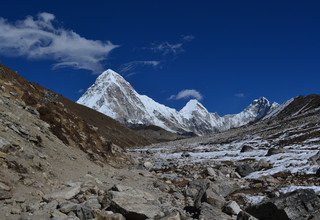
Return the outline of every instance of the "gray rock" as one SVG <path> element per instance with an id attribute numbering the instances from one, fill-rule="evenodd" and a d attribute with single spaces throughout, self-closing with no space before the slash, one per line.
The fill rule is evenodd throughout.
<path id="1" fill-rule="evenodd" d="M 55 210 L 51 213 L 51 219 L 56 220 L 67 220 L 68 218 L 69 217 L 65 214 L 60 212 L 61 211 Z"/>
<path id="2" fill-rule="evenodd" d="M 107 212 L 101 212 L 101 211 L 96 213 L 96 220 L 126 220 L 123 215 L 119 213 Z"/>
<path id="3" fill-rule="evenodd" d="M 144 163 L 144 167 L 147 169 L 152 169 L 153 168 L 153 164 L 150 162 L 148 161 Z"/>
<path id="4" fill-rule="evenodd" d="M 81 188 L 80 185 L 76 185 L 74 186 L 65 188 L 61 190 L 48 194 L 44 195 L 43 199 L 46 201 L 50 201 L 60 199 L 68 200 L 73 198 L 74 197 L 79 193 Z"/>
<path id="5" fill-rule="evenodd" d="M 184 151 L 181 155 L 181 157 L 187 158 L 185 157 L 190 157 L 191 156 L 190 153 L 185 151 L 185 153 Z"/>
<path id="6" fill-rule="evenodd" d="M 248 145 L 244 145 L 240 151 L 242 153 L 246 152 L 250 152 L 256 149 L 254 149 L 254 148 Z"/>
<path id="7" fill-rule="evenodd" d="M 39 210 L 41 205 L 38 201 L 32 201 L 34 202 L 29 202 L 26 207 L 26 211 L 32 213 L 33 213 Z"/>
<path id="8" fill-rule="evenodd" d="M 240 211 L 238 215 L 237 216 L 237 220 L 259 220 L 248 213 L 244 211 Z"/>
<path id="9" fill-rule="evenodd" d="M 213 219 L 222 220 L 232 220 L 232 218 L 226 214 L 221 211 L 221 209 L 212 206 L 207 203 L 202 203 L 201 208 L 199 219 L 202 220 L 209 220 Z"/>
<path id="10" fill-rule="evenodd" d="M 42 208 L 46 213 L 50 213 L 55 210 L 56 210 L 58 205 L 59 205 L 58 201 L 54 200 L 44 205 Z"/>
<path id="11" fill-rule="evenodd" d="M 16 215 L 20 215 L 22 211 L 20 207 L 16 206 L 12 208 L 10 212 L 11 214 Z"/>
<path id="12" fill-rule="evenodd" d="M 241 188 L 241 183 L 238 178 L 238 181 L 234 181 L 230 179 L 222 181 L 214 181 L 214 182 L 210 184 L 209 189 L 210 189 L 217 194 L 223 196 L 221 197 L 225 197 L 234 192 L 240 188 Z"/>
<path id="13" fill-rule="evenodd" d="M 215 207 L 217 207 L 221 209 L 225 204 L 226 202 L 224 198 L 225 197 L 223 197 L 212 191 L 212 189 L 207 189 L 205 195 L 205 201 L 209 204 Z"/>
<path id="14" fill-rule="evenodd" d="M 181 220 L 180 215 L 180 213 L 179 212 L 176 212 L 172 213 L 160 219 L 163 220 Z"/>
<path id="15" fill-rule="evenodd" d="M 89 199 L 85 202 L 84 203 L 85 206 L 89 207 L 94 210 L 97 209 L 101 209 L 101 204 L 99 202 L 98 197 L 93 197 L 95 198 L 91 198 Z"/>
<path id="16" fill-rule="evenodd" d="M 320 177 L 320 168 L 319 168 L 316 173 L 317 176 Z"/>
<path id="17" fill-rule="evenodd" d="M 238 215 L 241 210 L 240 206 L 234 201 L 231 201 L 227 203 L 224 208 L 224 212 L 230 215 Z"/>
<path id="18" fill-rule="evenodd" d="M 248 164 L 241 164 L 243 165 L 238 165 L 236 168 L 236 172 L 242 177 L 244 177 L 248 175 L 253 172 L 254 172 L 254 169 Z"/>
<path id="19" fill-rule="evenodd" d="M 284 152 L 282 148 L 275 148 L 273 147 L 269 149 L 266 155 L 267 156 L 271 156 L 276 154 L 283 153 Z"/>
<path id="20" fill-rule="evenodd" d="M 89 207 L 85 206 L 79 206 L 76 211 L 77 217 L 81 220 L 86 220 L 93 219 L 95 217 L 94 214 L 93 210 Z"/>
<path id="21" fill-rule="evenodd" d="M 67 201 L 60 204 L 60 212 L 67 214 L 70 212 L 75 211 L 76 211 L 79 205 L 75 203 Z"/>
<path id="22" fill-rule="evenodd" d="M 12 193 L 9 192 L 5 190 L 0 189 L 0 200 L 2 200 L 11 199 L 12 197 Z"/>
<path id="23" fill-rule="evenodd" d="M 291 193 L 288 193 L 277 198 L 274 198 L 270 200 L 256 206 L 250 207 L 246 210 L 248 213 L 261 220 L 267 220 L 290 219 L 295 219 L 304 220 L 311 219 L 317 216 L 320 216 L 320 199 L 313 190 L 302 189 L 304 190 L 298 190 Z"/>
<path id="24" fill-rule="evenodd" d="M 188 187 L 185 192 L 186 196 L 192 198 L 194 202 L 194 206 L 197 208 L 200 208 L 201 206 L 201 202 L 210 184 L 211 183 L 207 180 L 203 180 L 199 179 L 200 180 L 195 180 L 189 183 Z"/>
<path id="25" fill-rule="evenodd" d="M 9 191 L 11 190 L 11 187 L 6 184 L 2 182 L 0 182 L 0 190 Z"/>
<path id="26" fill-rule="evenodd" d="M 212 177 L 216 177 L 217 175 L 216 171 L 212 168 L 210 167 L 209 166 L 206 170 L 207 174 L 208 175 Z"/>
<path id="27" fill-rule="evenodd" d="M 127 218 L 129 217 L 133 219 L 144 219 L 149 218 L 153 219 L 157 216 L 163 215 L 160 208 L 160 202 L 152 195 L 146 192 L 129 187 L 119 186 L 113 188 L 121 189 L 119 191 L 110 191 L 110 197 L 111 203 L 109 209 L 116 213 L 120 213 Z"/>

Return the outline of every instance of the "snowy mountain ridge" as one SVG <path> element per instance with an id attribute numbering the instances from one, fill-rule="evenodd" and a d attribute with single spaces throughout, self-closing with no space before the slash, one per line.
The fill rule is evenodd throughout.
<path id="1" fill-rule="evenodd" d="M 96 110 L 127 125 L 155 125 L 169 131 L 181 133 L 191 132 L 200 135 L 213 132 L 226 130 L 234 127 L 238 127 L 261 119 L 280 106 L 276 103 L 271 103 L 264 97 L 255 100 L 243 111 L 237 114 L 227 115 L 222 117 L 215 113 L 211 113 L 198 101 L 194 99 L 189 101 L 180 111 L 166 106 L 159 103 L 147 96 L 138 94 L 130 83 L 125 80 L 121 75 L 110 69 L 108 69 L 99 76 L 94 84 L 88 88 L 86 92 L 81 96 L 77 103 L 81 104 Z"/>

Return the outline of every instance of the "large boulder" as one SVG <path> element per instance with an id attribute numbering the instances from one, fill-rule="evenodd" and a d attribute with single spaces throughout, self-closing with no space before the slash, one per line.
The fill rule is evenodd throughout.
<path id="1" fill-rule="evenodd" d="M 252 165 L 246 164 L 242 164 L 237 166 L 235 171 L 242 177 L 244 177 L 255 171 L 251 166 Z"/>
<path id="2" fill-rule="evenodd" d="M 205 193 L 205 201 L 209 204 L 215 207 L 217 207 L 221 209 L 225 204 L 226 202 L 224 198 L 220 195 L 219 195 L 216 193 L 211 189 L 207 189 Z"/>
<path id="3" fill-rule="evenodd" d="M 216 219 L 223 220 L 231 220 L 234 219 L 230 216 L 222 212 L 221 209 L 210 205 L 211 204 L 206 203 L 202 203 L 201 208 L 199 219 L 202 220 Z"/>
<path id="4" fill-rule="evenodd" d="M 145 219 L 149 218 L 152 219 L 163 216 L 163 214 L 160 208 L 160 203 L 155 196 L 141 190 L 130 188 L 132 187 L 122 186 L 118 185 L 118 186 L 113 187 L 111 191 L 109 191 L 110 201 L 110 205 L 109 210 L 110 210 L 116 213 L 120 213 L 127 219 Z"/>
<path id="5" fill-rule="evenodd" d="M 241 150 L 239 151 L 242 153 L 247 152 L 251 152 L 255 150 L 254 148 L 248 145 L 243 145 Z"/>
<path id="6" fill-rule="evenodd" d="M 45 195 L 43 197 L 44 201 L 48 201 L 47 202 L 54 200 L 67 200 L 71 199 L 76 196 L 76 195 L 80 193 L 81 187 L 82 186 L 78 183 L 74 184 L 73 184 L 70 186 L 65 188 L 58 191 L 53 192 Z"/>
<path id="7" fill-rule="evenodd" d="M 294 219 L 304 220 L 311 219 L 317 216 L 320 216 L 320 199 L 313 190 L 301 189 L 296 191 L 283 195 L 277 198 L 274 198 L 266 202 L 253 207 L 249 207 L 246 211 L 255 217 L 261 220 L 296 220 Z"/>
<path id="8" fill-rule="evenodd" d="M 185 193 L 186 197 L 191 197 L 194 203 L 193 206 L 196 208 L 200 208 L 202 200 L 206 192 L 206 191 L 210 185 L 210 181 L 206 180 L 200 179 L 199 180 L 195 180 L 189 183 L 188 187 L 186 189 Z"/>
<path id="9" fill-rule="evenodd" d="M 266 155 L 267 156 L 271 156 L 277 154 L 282 153 L 285 151 L 281 148 L 275 148 L 273 147 L 269 149 Z"/>
<path id="10" fill-rule="evenodd" d="M 241 209 L 239 205 L 234 201 L 231 201 L 227 203 L 224 208 L 224 212 L 230 215 L 238 215 L 241 211 Z"/>

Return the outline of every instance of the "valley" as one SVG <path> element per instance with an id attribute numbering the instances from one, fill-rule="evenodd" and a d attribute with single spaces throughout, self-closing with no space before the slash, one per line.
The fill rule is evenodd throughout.
<path id="1" fill-rule="evenodd" d="M 175 120 L 183 122 L 180 128 L 172 121 L 164 120 L 161 128 L 160 117 L 151 118 L 142 111 L 134 111 L 131 105 L 118 114 L 124 117 L 129 113 L 135 112 L 138 120 L 152 119 L 156 123 L 130 129 L 125 122 L 101 113 L 108 107 L 106 102 L 101 103 L 100 93 L 104 87 L 95 86 L 87 92 L 93 104 L 100 104 L 99 109 L 93 105 L 93 109 L 80 105 L 38 85 L 27 81 L 10 69 L 0 65 L 0 213 L 3 219 L 52 219 L 85 220 L 89 219 L 106 220 L 138 220 L 143 219 L 184 220 L 201 219 L 245 220 L 320 219 L 320 95 L 298 96 L 281 105 L 271 103 L 265 98 L 255 100 L 243 113 L 221 117 L 209 112 L 196 100 L 189 103 L 191 111 L 184 110 L 183 117 L 175 110 L 155 104 L 157 109 L 174 115 Z M 124 105 L 129 97 L 109 98 L 104 93 L 102 101 L 120 100 Z M 133 95 L 130 100 L 141 97 L 132 90 L 129 83 L 123 82 Z M 186 138 L 184 132 L 200 133 L 205 135 Z M 104 75 L 103 80 L 99 85 L 110 84 L 109 75 Z M 146 107 L 144 102 L 137 101 L 137 107 Z M 112 84 L 112 91 L 123 88 Z M 196 126 L 187 120 L 188 116 L 195 121 Z M 221 122 L 224 127 L 213 127 Z M 209 124 L 203 118 L 213 119 Z M 92 96 L 94 90 L 98 95 Z M 118 91 L 115 95 L 124 94 Z M 113 73 L 111 77 L 119 77 Z M 154 109 L 146 108 L 155 113 Z"/>

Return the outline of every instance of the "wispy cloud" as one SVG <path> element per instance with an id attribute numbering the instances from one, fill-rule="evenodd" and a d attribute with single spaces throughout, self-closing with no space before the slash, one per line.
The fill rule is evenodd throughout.
<path id="1" fill-rule="evenodd" d="M 234 97 L 243 98 L 245 97 L 245 94 L 243 93 L 238 93 L 234 94 L 236 96 Z"/>
<path id="2" fill-rule="evenodd" d="M 173 54 L 174 55 L 178 54 L 184 51 L 183 47 L 183 43 L 180 43 L 172 44 L 168 42 L 162 42 L 160 43 L 152 43 L 151 47 L 149 48 L 153 51 L 157 53 L 161 53 L 163 55 Z"/>
<path id="3" fill-rule="evenodd" d="M 150 47 L 146 47 L 145 49 L 147 49 L 151 50 L 156 53 L 159 53 L 165 56 L 166 55 L 176 55 L 181 53 L 184 52 L 184 48 L 185 44 L 191 41 L 195 38 L 193 35 L 183 35 L 179 41 L 179 42 L 172 43 L 167 41 L 155 43 L 152 43 Z"/>
<path id="4" fill-rule="evenodd" d="M 186 89 L 179 92 L 179 93 L 175 95 L 172 95 L 167 99 L 172 100 L 176 100 L 192 98 L 199 100 L 202 100 L 203 98 L 202 94 L 198 91 L 193 89 Z"/>
<path id="5" fill-rule="evenodd" d="M 133 71 L 140 67 L 151 66 L 149 67 L 155 68 L 159 66 L 161 62 L 156 60 L 144 60 L 142 61 L 133 61 L 123 64 L 119 67 L 119 72 L 123 74 L 126 73 L 130 73 L 126 76 L 130 76 L 135 74 L 137 72 L 131 72 Z"/>
<path id="6" fill-rule="evenodd" d="M 44 12 L 37 15 L 35 18 L 31 16 L 27 16 L 24 20 L 20 20 L 12 23 L 3 18 L 0 18 L 0 54 L 7 56 L 19 56 L 31 59 L 49 59 L 57 62 L 53 65 L 53 69 L 64 68 L 84 69 L 96 72 L 103 70 L 103 66 L 102 62 L 106 59 L 109 53 L 118 46 L 108 41 L 102 42 L 104 41 L 86 39 L 75 32 L 55 25 L 55 15 Z"/>
<path id="7" fill-rule="evenodd" d="M 192 35 L 184 35 L 182 36 L 182 40 L 183 40 L 187 42 L 189 42 L 195 39 L 196 38 Z"/>

